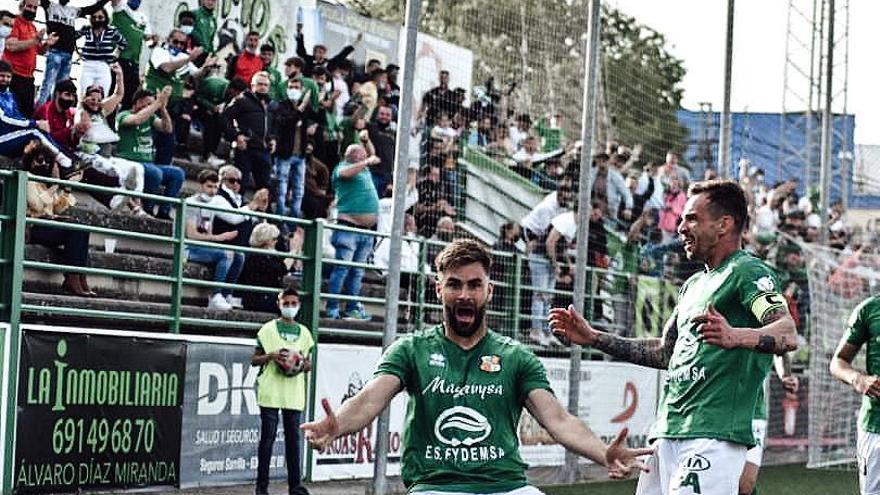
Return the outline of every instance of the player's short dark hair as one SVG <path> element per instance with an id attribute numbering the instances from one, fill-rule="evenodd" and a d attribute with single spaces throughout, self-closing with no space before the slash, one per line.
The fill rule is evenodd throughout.
<path id="1" fill-rule="evenodd" d="M 0 60 L 0 72 L 3 72 L 12 73 L 12 67 L 10 63 L 4 60 Z"/>
<path id="2" fill-rule="evenodd" d="M 201 171 L 197 176 L 197 180 L 199 184 L 203 184 L 207 182 L 219 182 L 219 176 L 217 172 L 213 170 L 206 169 Z"/>
<path id="3" fill-rule="evenodd" d="M 76 95 L 78 91 L 76 86 L 74 82 L 69 79 L 65 79 L 57 82 L 54 89 L 53 94 L 56 95 L 66 92 Z"/>
<path id="4" fill-rule="evenodd" d="M 295 285 L 291 284 L 286 286 L 279 292 L 278 297 L 279 300 L 285 297 L 290 296 L 294 296 L 299 297 L 299 291 Z"/>
<path id="5" fill-rule="evenodd" d="M 253 36 L 260 37 L 260 33 L 257 31 L 251 31 L 246 34 L 245 38 Z"/>
<path id="6" fill-rule="evenodd" d="M 149 97 L 155 97 L 156 95 L 154 91 L 144 88 L 138 88 L 134 93 L 132 97 L 132 102 L 136 102 L 144 98 Z"/>
<path id="7" fill-rule="evenodd" d="M 743 190 L 735 181 L 724 179 L 695 182 L 689 187 L 688 196 L 694 196 L 698 194 L 705 194 L 709 202 L 710 211 L 715 218 L 725 215 L 729 215 L 733 218 L 735 227 L 738 233 L 742 233 L 747 226 L 748 204 L 746 196 Z"/>
<path id="8" fill-rule="evenodd" d="M 285 61 L 285 65 L 292 65 L 298 68 L 303 68 L 305 64 L 304 60 L 302 58 L 294 56 L 295 57 L 290 57 Z"/>
<path id="9" fill-rule="evenodd" d="M 182 21 L 184 19 L 189 19 L 195 21 L 195 16 L 193 12 L 188 10 L 183 10 L 185 11 L 181 11 L 178 15 L 178 22 Z"/>
<path id="10" fill-rule="evenodd" d="M 492 260 L 490 252 L 479 242 L 469 239 L 456 239 L 445 247 L 435 258 L 435 266 L 439 274 L 449 270 L 473 263 L 480 263 L 488 274 L 492 265 Z"/>
<path id="11" fill-rule="evenodd" d="M 270 52 L 275 53 L 275 48 L 272 44 L 266 43 L 265 43 L 260 46 L 260 52 L 266 52 L 266 51 Z"/>

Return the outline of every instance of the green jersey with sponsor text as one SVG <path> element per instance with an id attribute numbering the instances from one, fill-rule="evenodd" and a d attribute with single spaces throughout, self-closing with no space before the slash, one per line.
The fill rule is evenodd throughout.
<path id="1" fill-rule="evenodd" d="M 846 334 L 846 340 L 849 344 L 860 347 L 866 344 L 866 370 L 869 375 L 880 375 L 880 297 L 875 296 L 867 299 L 860 303 L 852 312 L 847 325 Z M 864 431 L 875 433 L 880 433 L 880 399 L 869 397 L 865 395 L 862 400 L 859 418 L 859 427 Z"/>
<path id="2" fill-rule="evenodd" d="M 758 259 L 743 251 L 737 251 L 724 260 L 716 269 L 696 273 L 682 286 L 675 312 L 678 334 L 668 368 L 652 438 L 710 438 L 753 446 L 752 421 L 763 382 L 772 364 L 772 356 L 744 348 L 726 349 L 703 342 L 693 318 L 705 312 L 710 303 L 724 316 L 732 327 L 759 328 L 765 315 L 778 308 L 787 308 L 774 271 Z"/>
<path id="3" fill-rule="evenodd" d="M 388 349 L 378 367 L 376 375 L 390 374 L 398 377 L 409 395 L 404 433 L 401 475 L 410 492 L 433 490 L 475 493 L 495 493 L 513 490 L 526 485 L 525 464 L 519 455 L 517 429 L 521 412 L 529 393 L 536 389 L 551 390 L 544 367 L 533 353 L 520 343 L 491 331 L 471 350 L 463 350 L 445 336 L 441 325 L 432 329 L 404 336 Z"/>

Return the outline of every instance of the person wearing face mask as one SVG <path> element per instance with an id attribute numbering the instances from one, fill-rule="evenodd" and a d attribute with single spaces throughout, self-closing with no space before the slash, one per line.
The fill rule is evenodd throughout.
<path id="1" fill-rule="evenodd" d="M 270 77 L 264 72 L 258 72 L 252 77 L 250 90 L 245 92 L 225 109 L 224 114 L 228 138 L 235 144 L 235 165 L 241 171 L 244 182 L 241 187 L 248 189 L 252 187 L 256 189 L 269 188 L 272 168 L 268 136 L 269 126 L 268 108 Z"/>
<path id="2" fill-rule="evenodd" d="M 273 102 L 278 102 L 287 99 L 287 79 L 274 67 L 274 60 L 276 52 L 274 46 L 268 43 L 260 46 L 260 58 L 263 63 L 262 70 L 270 75 L 270 97 Z"/>
<path id="3" fill-rule="evenodd" d="M 126 38 L 127 46 L 118 54 L 118 62 L 122 70 L 124 83 L 126 89 L 120 107 L 125 110 L 131 107 L 131 100 L 134 93 L 140 85 L 140 57 L 146 39 L 155 39 L 146 16 L 140 9 L 141 0 L 112 0 L 113 8 L 112 25 Z"/>
<path id="4" fill-rule="evenodd" d="M 243 50 L 231 58 L 227 68 L 227 79 L 231 80 L 237 78 L 250 82 L 254 74 L 263 70 L 264 62 L 260 55 L 259 49 L 260 43 L 260 37 L 259 33 L 255 31 L 251 31 L 246 35 Z"/>
<path id="5" fill-rule="evenodd" d="M 83 90 L 93 85 L 98 85 L 108 94 L 112 80 L 110 65 L 115 59 L 117 51 L 123 49 L 127 46 L 127 42 L 123 35 L 113 27 L 109 27 L 109 15 L 106 10 L 101 9 L 90 16 L 90 26 L 85 27 L 77 33 L 77 37 L 84 37 L 84 44 L 80 52 L 83 60 L 82 72 L 79 81 Z"/>
<path id="6" fill-rule="evenodd" d="M 0 10 L 0 57 L 1 59 L 5 48 L 6 38 L 8 38 L 11 34 L 15 16 L 10 12 L 6 10 Z"/>
<path id="7" fill-rule="evenodd" d="M 32 115 L 34 108 L 35 85 L 34 76 L 38 54 L 42 54 L 56 44 L 59 38 L 57 34 L 51 32 L 47 37 L 45 28 L 38 30 L 33 22 L 36 17 L 39 0 L 22 0 L 19 5 L 20 13 L 14 20 L 11 32 L 7 38 L 2 58 L 11 65 L 13 77 L 11 83 L 12 92 L 15 96 L 19 111 L 28 118 Z"/>
<path id="8" fill-rule="evenodd" d="M 246 258 L 242 272 L 238 280 L 239 285 L 266 287 L 277 289 L 283 286 L 283 279 L 288 274 L 293 258 L 284 259 L 274 255 L 280 232 L 279 228 L 272 224 L 263 222 L 256 225 L 251 232 L 249 239 L 250 247 L 266 250 L 265 254 L 249 253 Z M 272 313 L 278 313 L 277 294 L 264 292 L 245 292 L 242 296 L 242 304 L 245 310 Z"/>
<path id="9" fill-rule="evenodd" d="M 276 202 L 275 213 L 284 216 L 302 217 L 301 207 L 304 194 L 306 165 L 303 156 L 308 132 L 315 133 L 318 125 L 310 120 L 313 116 L 309 104 L 310 95 L 304 92 L 301 79 L 289 79 L 287 83 L 285 99 L 270 105 L 270 148 L 274 148 L 274 170 L 278 183 L 275 193 Z M 291 226 L 285 224 L 285 231 Z"/>
<path id="10" fill-rule="evenodd" d="M 184 51 L 188 52 L 190 51 L 195 47 L 192 36 L 195 28 L 195 16 L 193 12 L 186 10 L 178 14 L 177 25 L 178 29 L 187 36 L 187 44 Z"/>
<path id="11" fill-rule="evenodd" d="M 46 52 L 46 66 L 43 80 L 40 90 L 37 105 L 45 103 L 53 92 L 56 82 L 69 78 L 72 55 L 75 49 L 76 33 L 74 24 L 77 18 L 91 15 L 97 12 L 106 4 L 108 0 L 99 0 L 93 4 L 82 8 L 69 5 L 69 0 L 62 0 L 55 2 L 48 0 L 40 0 L 40 5 L 45 10 L 47 32 L 58 34 L 59 40 Z"/>
<path id="12" fill-rule="evenodd" d="M 34 111 L 35 120 L 44 120 L 48 123 L 51 137 L 58 143 L 70 149 L 74 149 L 77 145 L 81 136 L 88 130 L 88 123 L 82 123 L 74 127 L 73 123 L 75 111 L 78 102 L 76 85 L 68 78 L 57 83 L 53 92 L 53 97 Z"/>
<path id="13" fill-rule="evenodd" d="M 279 420 L 279 408 L 282 417 L 285 440 L 285 457 L 288 473 L 288 493 L 292 495 L 308 495 L 308 491 L 301 483 L 301 446 L 299 440 L 299 429 L 302 412 L 305 408 L 307 379 L 306 375 L 311 369 L 311 357 L 315 344 L 309 329 L 294 320 L 301 306 L 299 294 L 295 287 L 287 287 L 278 294 L 276 307 L 281 313 L 281 317 L 268 322 L 258 331 L 256 347 L 251 360 L 252 366 L 260 366 L 260 371 L 257 380 L 257 403 L 260 407 L 261 422 L 256 487 L 255 494 L 260 495 L 268 494 L 270 462 Z M 296 354 L 303 360 L 299 364 L 300 370 L 295 372 L 285 372 L 291 354 Z"/>
<path id="14" fill-rule="evenodd" d="M 321 89 L 311 77 L 305 76 L 303 70 L 306 64 L 301 57 L 289 57 L 284 64 L 284 73 L 288 81 L 295 78 L 301 80 L 303 85 L 304 91 L 308 91 L 310 95 L 310 103 L 313 111 L 318 111 L 319 107 L 319 94 Z"/>

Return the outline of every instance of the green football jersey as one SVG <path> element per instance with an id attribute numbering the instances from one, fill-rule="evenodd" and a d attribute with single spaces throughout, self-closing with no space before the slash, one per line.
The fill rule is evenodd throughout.
<path id="1" fill-rule="evenodd" d="M 788 308 L 785 299 L 779 292 L 779 285 L 773 270 L 758 259 L 743 251 L 737 251 L 724 260 L 716 269 L 696 273 L 683 285 L 675 311 L 678 335 L 669 363 L 652 438 L 711 438 L 753 446 L 752 421 L 763 382 L 772 364 L 772 356 L 744 348 L 728 349 L 704 343 L 693 319 L 705 312 L 710 304 L 725 317 L 732 327 L 758 328 L 767 312 L 779 308 Z"/>
<path id="2" fill-rule="evenodd" d="M 880 297 L 874 296 L 865 300 L 854 309 L 849 319 L 845 335 L 848 343 L 855 346 L 866 345 L 866 372 L 871 375 L 880 375 Z M 875 433 L 880 433 L 880 399 L 868 397 L 864 395 L 859 417 L 859 427 L 864 431 Z"/>
<path id="3" fill-rule="evenodd" d="M 526 485 L 525 464 L 519 455 L 517 429 L 521 412 L 529 393 L 536 389 L 545 389 L 552 392 L 543 365 L 529 349 L 516 341 L 491 331 L 471 350 L 463 350 L 445 336 L 441 325 L 431 329 L 402 337 L 388 349 L 377 369 L 376 375 L 390 374 L 398 377 L 409 395 L 404 431 L 401 476 L 410 492 L 433 490 L 475 493 L 495 493 L 513 490 Z"/>

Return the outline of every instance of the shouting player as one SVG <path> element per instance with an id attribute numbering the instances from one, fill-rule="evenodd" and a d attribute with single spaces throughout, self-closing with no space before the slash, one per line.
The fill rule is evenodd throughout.
<path id="1" fill-rule="evenodd" d="M 771 365 L 772 356 L 797 349 L 796 330 L 773 270 L 741 249 L 747 214 L 747 200 L 741 188 L 732 181 L 705 181 L 691 186 L 678 231 L 688 258 L 705 263 L 705 270 L 694 275 L 682 286 L 677 304 L 660 338 L 629 339 L 596 330 L 571 307 L 551 309 L 550 322 L 555 332 L 577 344 L 590 345 L 616 357 L 636 364 L 667 370 L 663 393 L 651 439 L 656 440 L 655 451 L 648 463 L 651 471 L 640 476 L 637 495 L 736 495 L 748 448 L 755 446 L 752 423 L 760 390 Z"/>
<path id="2" fill-rule="evenodd" d="M 577 418 L 566 412 L 553 395 L 543 366 L 534 354 L 522 344 L 487 329 L 484 313 L 494 291 L 489 279 L 491 260 L 489 252 L 474 240 L 457 240 L 448 245 L 436 258 L 437 277 L 436 292 L 444 308 L 444 322 L 434 328 L 402 337 L 387 350 L 373 378 L 364 389 L 334 412 L 326 400 L 321 401 L 327 417 L 301 426 L 313 448 L 324 449 L 336 438 L 363 429 L 404 389 L 409 394 L 403 444 L 401 476 L 409 492 L 422 494 L 465 493 L 536 495 L 542 492 L 527 484 L 524 464 L 518 452 L 517 425 L 524 405 L 556 441 L 568 449 L 607 467 L 610 477 L 627 475 L 633 466 L 644 467 L 634 458 L 649 453 L 651 449 L 628 449 L 623 446 L 627 429 L 622 430 L 610 445 L 606 446 Z"/>
<path id="3" fill-rule="evenodd" d="M 860 303 L 853 311 L 849 319 L 846 330 L 835 352 L 830 364 L 830 371 L 834 377 L 852 386 L 854 390 L 863 396 L 858 425 L 857 452 L 861 495 L 880 495 L 880 297 L 873 296 Z M 863 345 L 867 345 L 866 374 L 852 367 L 852 362 Z"/>

